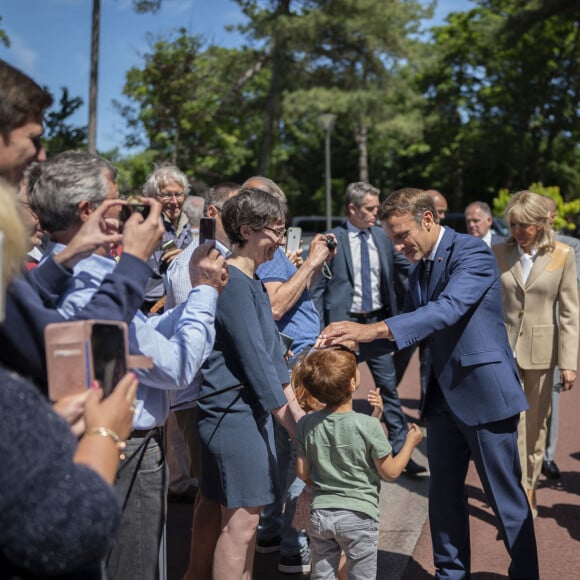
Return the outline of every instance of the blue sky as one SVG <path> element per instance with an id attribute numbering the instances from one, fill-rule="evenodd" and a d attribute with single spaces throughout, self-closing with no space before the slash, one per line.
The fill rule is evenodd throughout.
<path id="1" fill-rule="evenodd" d="M 159 14 L 138 15 L 133 11 L 131 0 L 101 0 L 101 26 L 97 137 L 97 148 L 103 151 L 122 146 L 125 123 L 112 106 L 112 99 L 120 98 L 126 71 L 142 62 L 140 57 L 147 49 L 147 34 L 165 35 L 180 27 L 184 27 L 192 34 L 200 34 L 209 41 L 225 46 L 236 46 L 240 40 L 239 36 L 225 31 L 225 26 L 243 22 L 243 16 L 234 0 L 166 0 Z M 0 47 L 0 57 L 21 69 L 41 84 L 48 86 L 55 98 L 59 99 L 62 85 L 68 87 L 70 96 L 80 96 L 85 104 L 71 121 L 78 125 L 87 125 L 87 114 L 92 0 L 3 0 L 0 5 L 1 27 L 5 30 L 11 40 L 11 48 Z M 433 24 L 440 24 L 448 12 L 466 10 L 472 6 L 468 0 L 439 0 Z"/>

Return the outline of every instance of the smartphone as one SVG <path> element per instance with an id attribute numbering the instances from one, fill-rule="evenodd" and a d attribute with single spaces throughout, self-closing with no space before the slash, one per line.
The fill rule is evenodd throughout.
<path id="1" fill-rule="evenodd" d="M 177 249 L 177 247 L 176 243 L 174 239 L 172 239 L 162 243 L 161 248 L 164 254 L 165 253 L 169 251 Z"/>
<path id="2" fill-rule="evenodd" d="M 300 227 L 289 227 L 287 233 L 286 252 L 291 252 L 298 251 L 300 247 L 301 241 L 302 231 Z"/>
<path id="3" fill-rule="evenodd" d="M 215 218 L 203 217 L 200 219 L 199 234 L 199 244 L 202 244 L 209 240 L 215 240 Z"/>
<path id="4" fill-rule="evenodd" d="M 91 346 L 93 366 L 93 376 L 95 380 L 99 381 L 105 397 L 111 393 L 116 385 L 127 372 L 126 357 L 125 336 L 122 327 L 115 324 L 99 323 L 95 323 L 92 328 L 91 337 Z"/>
<path id="5" fill-rule="evenodd" d="M 45 346 L 47 363 L 49 396 L 54 402 L 65 396 L 81 392 L 90 387 L 93 380 L 99 381 L 106 395 L 110 394 L 117 383 L 124 374 L 129 365 L 136 366 L 128 357 L 128 333 L 126 323 L 118 321 L 84 320 L 85 321 L 64 322 L 48 324 L 45 330 Z"/>

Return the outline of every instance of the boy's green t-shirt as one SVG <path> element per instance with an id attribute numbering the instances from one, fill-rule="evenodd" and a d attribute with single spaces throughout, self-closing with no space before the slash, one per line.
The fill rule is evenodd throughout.
<path id="1" fill-rule="evenodd" d="M 323 410 L 305 415 L 299 422 L 297 428 L 297 447 L 298 455 L 306 458 L 310 467 L 314 490 L 312 509 L 345 509 L 362 512 L 379 521 L 379 496 L 381 480 L 372 460 L 383 458 L 391 453 L 391 447 L 378 419 L 356 412 L 330 413 Z"/>

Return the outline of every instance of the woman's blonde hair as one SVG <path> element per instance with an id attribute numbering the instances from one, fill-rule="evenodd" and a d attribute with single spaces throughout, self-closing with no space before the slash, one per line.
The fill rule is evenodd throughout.
<path id="1" fill-rule="evenodd" d="M 554 241 L 549 217 L 549 211 L 543 196 L 527 190 L 523 190 L 513 194 L 505 209 L 504 216 L 507 223 L 513 222 L 531 224 L 535 225 L 538 229 L 535 247 L 540 254 L 550 252 L 554 249 Z M 514 237 L 510 235 L 508 239 L 509 242 L 515 243 Z"/>
<path id="2" fill-rule="evenodd" d="M 11 278 L 22 269 L 27 246 L 27 238 L 25 228 L 18 209 L 17 200 L 17 192 L 15 188 L 2 178 L 0 178 L 0 232 L 2 232 L 3 241 L 2 254 L 2 284 L 0 291 L 4 294 L 7 286 Z M 3 318 L 3 313 L 0 313 L 0 318 Z"/>

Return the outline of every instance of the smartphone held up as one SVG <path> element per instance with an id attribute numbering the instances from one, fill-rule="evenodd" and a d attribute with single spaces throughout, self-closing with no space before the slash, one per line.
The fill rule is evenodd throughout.
<path id="1" fill-rule="evenodd" d="M 215 240 L 216 234 L 216 227 L 215 218 L 205 217 L 200 218 L 199 235 L 199 243 L 200 245 L 210 240 Z"/>
<path id="2" fill-rule="evenodd" d="M 299 250 L 301 245 L 301 241 L 302 231 L 300 227 L 289 227 L 287 231 L 287 235 L 286 252 L 294 252 Z"/>

